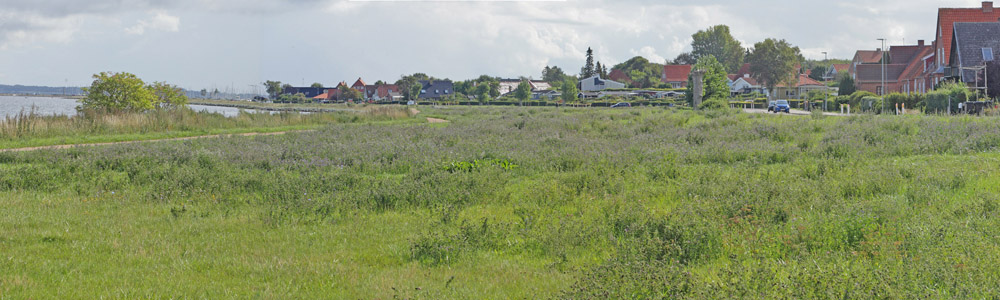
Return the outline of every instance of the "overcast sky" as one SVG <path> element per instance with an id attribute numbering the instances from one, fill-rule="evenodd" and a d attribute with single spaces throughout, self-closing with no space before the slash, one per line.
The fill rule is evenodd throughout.
<path id="1" fill-rule="evenodd" d="M 402 74 L 422 72 L 441 78 L 466 79 L 484 74 L 506 77 L 531 76 L 538 78 L 544 65 L 557 65 L 569 72 L 579 72 L 587 46 L 593 47 L 598 60 L 611 66 L 639 54 L 658 63 L 689 50 L 692 33 L 718 23 L 731 26 L 734 36 L 747 46 L 766 38 L 782 38 L 800 47 L 807 58 L 822 59 L 824 50 L 833 58 L 852 58 L 855 50 L 878 48 L 878 37 L 887 37 L 893 44 L 914 43 L 919 39 L 933 40 L 938 7 L 980 7 L 978 0 L 752 0 L 567 0 L 563 1 L 295 0 L 0 0 L 0 84 L 89 86 L 90 75 L 103 71 L 129 71 L 148 81 L 165 81 L 191 89 L 233 87 L 243 90 L 264 80 L 278 80 L 296 85 L 318 82 L 328 85 L 357 79 L 395 81 Z"/>

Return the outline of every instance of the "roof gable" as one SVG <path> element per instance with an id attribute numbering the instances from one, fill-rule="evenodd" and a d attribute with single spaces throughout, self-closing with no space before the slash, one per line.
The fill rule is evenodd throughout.
<path id="1" fill-rule="evenodd" d="M 687 82 L 692 69 L 692 65 L 664 65 L 664 82 Z"/>
<path id="2" fill-rule="evenodd" d="M 983 2 L 983 6 L 978 8 L 940 8 L 939 10 L 935 36 L 939 43 L 938 49 L 943 49 L 944 53 L 943 57 L 945 66 L 950 63 L 953 36 L 955 23 L 968 22 L 998 22 L 1000 19 L 1000 9 L 995 9 L 992 2 Z"/>

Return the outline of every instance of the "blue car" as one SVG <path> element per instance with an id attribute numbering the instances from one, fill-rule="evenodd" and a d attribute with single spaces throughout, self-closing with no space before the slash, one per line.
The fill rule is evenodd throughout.
<path id="1" fill-rule="evenodd" d="M 779 100 L 775 102 L 775 105 L 773 111 L 775 113 L 783 112 L 788 113 L 790 113 L 790 108 L 789 104 L 787 100 Z"/>

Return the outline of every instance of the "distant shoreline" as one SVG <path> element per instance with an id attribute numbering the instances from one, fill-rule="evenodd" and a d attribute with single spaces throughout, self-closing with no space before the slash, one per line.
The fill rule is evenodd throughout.
<path id="1" fill-rule="evenodd" d="M 21 97 L 44 98 L 53 98 L 74 99 L 81 99 L 85 96 L 77 95 L 44 95 L 22 94 L 10 94 L 0 93 L 0 96 L 11 97 Z"/>

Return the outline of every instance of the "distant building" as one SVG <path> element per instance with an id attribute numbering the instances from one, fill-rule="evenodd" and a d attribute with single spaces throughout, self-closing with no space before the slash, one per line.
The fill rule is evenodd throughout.
<path id="1" fill-rule="evenodd" d="M 609 79 L 619 82 L 627 84 L 631 84 L 632 83 L 632 79 L 623 70 L 617 69 L 613 69 L 608 75 Z"/>
<path id="2" fill-rule="evenodd" d="M 673 88 L 686 88 L 687 86 L 688 78 L 690 74 L 692 69 L 692 65 L 665 65 L 664 68 L 662 80 L 665 83 L 669 85 Z"/>
<path id="3" fill-rule="evenodd" d="M 780 84 L 775 87 L 775 96 L 779 99 L 798 99 L 803 98 L 807 95 L 809 91 L 816 90 L 824 91 L 828 89 L 826 85 L 811 78 L 804 74 L 800 74 L 797 81 L 794 85 L 784 84 Z"/>
<path id="4" fill-rule="evenodd" d="M 295 95 L 300 93 L 304 94 L 308 98 L 313 98 L 326 92 L 327 88 L 319 87 L 321 88 L 309 87 L 292 87 L 282 90 L 282 95 L 287 94 Z"/>
<path id="5" fill-rule="evenodd" d="M 929 81 L 927 75 L 933 68 L 929 68 L 925 62 L 933 51 L 933 45 L 926 45 L 924 41 L 920 40 L 917 45 L 892 46 L 886 54 L 880 51 L 873 52 L 859 51 L 859 55 L 856 55 L 855 62 L 864 61 L 866 62 L 854 65 L 854 76 L 857 89 L 874 93 L 878 95 L 885 95 L 891 93 L 902 93 L 906 94 L 915 92 L 922 93 L 928 90 Z M 886 59 L 883 72 L 882 56 Z M 868 53 L 866 56 L 860 57 L 864 53 Z M 859 60 L 859 57 L 867 59 Z"/>
<path id="6" fill-rule="evenodd" d="M 451 96 L 454 94 L 454 85 L 452 81 L 446 80 L 435 80 L 433 81 L 418 81 L 422 86 L 419 97 L 419 99 L 439 99 Z"/>
<path id="7" fill-rule="evenodd" d="M 514 92 L 523 80 L 519 79 L 501 79 L 499 83 L 499 89 L 500 95 L 507 95 Z M 529 80 L 528 82 L 533 92 L 538 91 L 542 91 L 549 90 L 553 87 L 547 82 L 539 80 Z"/>
<path id="8" fill-rule="evenodd" d="M 386 84 L 366 86 L 366 100 L 369 101 L 379 102 L 384 101 L 397 101 L 401 100 L 402 96 L 402 92 L 398 86 Z M 398 99 L 396 98 L 398 95 Z"/>
<path id="9" fill-rule="evenodd" d="M 748 74 L 741 77 L 736 78 L 731 86 L 731 94 L 736 95 L 748 94 L 756 92 L 762 94 L 767 95 L 767 90 Z"/>
<path id="10" fill-rule="evenodd" d="M 594 76 L 589 78 L 584 79 L 579 82 L 580 86 L 580 91 L 587 92 L 600 91 L 608 89 L 624 89 L 626 86 L 622 83 L 614 81 L 602 79 L 598 76 Z"/>
<path id="11" fill-rule="evenodd" d="M 822 77 L 826 81 L 837 80 L 839 75 L 849 71 L 851 64 L 832 64 L 827 70 Z"/>

